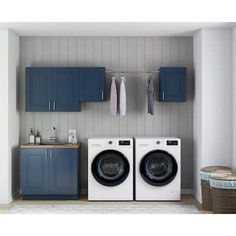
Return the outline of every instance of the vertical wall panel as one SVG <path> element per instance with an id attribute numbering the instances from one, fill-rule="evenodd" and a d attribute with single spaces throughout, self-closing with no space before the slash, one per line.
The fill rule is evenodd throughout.
<path id="1" fill-rule="evenodd" d="M 170 136 L 171 124 L 171 104 L 169 103 L 164 103 L 162 107 L 162 135 L 167 137 Z M 171 66 L 171 38 L 163 38 L 162 41 L 162 66 Z"/>
<path id="2" fill-rule="evenodd" d="M 127 111 L 127 115 L 119 118 L 119 136 L 126 137 L 124 136 L 128 136 L 128 113 L 130 112 L 132 105 L 131 103 L 132 99 L 133 98 L 130 99 L 131 94 L 133 89 L 132 88 L 132 80 L 131 76 L 126 73 L 125 72 L 126 80 L 127 78 L 126 83 L 127 101 L 127 105 L 126 109 Z M 122 37 L 121 39 L 120 37 L 119 56 L 119 71 L 127 71 L 128 69 L 128 42 L 126 37 Z"/>
<path id="3" fill-rule="evenodd" d="M 43 55 L 42 54 L 42 38 L 39 37 L 34 39 L 34 62 L 36 65 L 40 65 L 42 62 Z M 43 113 L 37 112 L 36 114 L 35 112 L 34 123 L 34 127 L 36 131 L 39 131 L 40 135 L 42 134 L 43 126 Z"/>
<path id="4" fill-rule="evenodd" d="M 26 66 L 30 66 L 34 65 L 34 38 L 30 37 L 26 39 L 25 50 L 25 62 Z M 30 128 L 34 128 L 34 119 L 35 113 L 33 112 L 27 112 L 25 118 L 26 125 L 24 126 L 26 127 L 25 131 L 26 137 L 28 137 Z"/>
<path id="5" fill-rule="evenodd" d="M 170 130 L 170 136 L 175 136 L 173 135 L 179 136 L 179 125 L 178 121 L 179 113 L 179 103 L 171 103 L 171 113 Z M 171 66 L 179 66 L 179 39 L 177 38 L 172 38 L 171 41 Z"/>
<path id="6" fill-rule="evenodd" d="M 69 53 L 68 48 L 69 50 L 68 43 L 69 38 L 63 37 L 60 38 L 59 50 L 60 66 L 67 66 L 68 64 L 68 57 Z M 60 125 L 59 128 L 60 135 L 60 139 L 62 142 L 67 141 L 68 135 L 68 113 L 64 112 L 59 112 Z"/>
<path id="7" fill-rule="evenodd" d="M 179 136 L 181 137 L 182 141 L 182 152 L 181 150 L 182 158 L 182 165 L 181 163 L 182 169 L 182 173 L 185 177 L 189 170 L 187 169 L 189 168 L 184 168 L 185 166 L 187 167 L 188 165 L 187 147 L 188 149 L 187 142 L 186 143 L 188 136 L 187 138 L 188 118 L 188 110 L 187 112 L 188 105 L 188 101 L 184 103 L 180 106 L 179 123 L 180 121 L 179 128 L 179 132 L 180 130 Z M 179 59 L 180 61 L 180 65 L 185 66 L 187 66 L 188 57 L 187 56 L 187 48 L 188 44 L 187 43 L 188 40 L 189 39 L 185 38 L 180 42 L 180 55 Z M 187 178 L 183 178 L 182 180 L 182 184 L 187 186 L 188 184 L 188 180 Z M 189 83 L 189 78 L 187 78 L 187 88 Z M 187 92 L 187 96 L 188 98 L 188 94 Z"/>
<path id="8" fill-rule="evenodd" d="M 120 67 L 120 38 L 116 37 L 112 37 L 111 40 L 111 52 L 110 50 L 111 56 L 111 70 L 118 71 L 119 71 Z M 120 116 L 111 116 L 111 121 L 110 125 L 111 135 L 114 136 L 118 137 L 120 132 L 119 126 L 120 120 Z M 117 83 L 118 87 L 118 92 L 119 90 L 120 80 L 119 82 Z M 118 75 L 119 77 L 119 74 Z"/>
<path id="9" fill-rule="evenodd" d="M 137 135 L 137 118 L 136 114 L 137 106 L 137 99 L 133 99 L 133 98 L 137 98 L 138 93 L 137 86 L 137 73 L 134 72 L 137 71 L 137 39 L 135 38 L 128 38 L 127 47 L 127 70 L 132 72 L 128 73 L 128 78 L 127 78 L 130 83 L 127 87 L 130 88 L 128 92 L 128 96 L 129 96 L 127 103 L 128 103 L 127 120 L 127 127 L 128 131 L 127 135 L 131 137 Z"/>
<path id="10" fill-rule="evenodd" d="M 42 51 L 43 49 L 42 56 L 42 66 L 46 66 L 51 65 L 51 38 L 42 38 Z M 47 112 L 44 112 L 43 115 L 43 123 L 42 136 L 42 140 L 43 142 L 49 140 L 50 135 L 51 123 L 51 113 Z M 59 128 L 59 123 L 58 121 L 58 126 L 55 127 Z M 57 116 L 58 118 L 59 120 L 59 116 Z M 58 58 L 59 60 L 59 57 Z"/>
<path id="11" fill-rule="evenodd" d="M 50 65 L 53 66 L 60 66 L 60 38 L 56 37 L 54 37 L 48 40 L 51 40 L 48 42 L 50 45 Z M 58 112 L 51 112 L 50 115 L 50 130 L 51 132 L 52 127 L 56 127 L 57 133 L 57 135 L 60 141 L 61 138 L 60 131 L 60 113 Z M 50 137 L 50 133 L 48 135 L 48 140 Z"/>
<path id="12" fill-rule="evenodd" d="M 137 136 L 144 136 L 145 134 L 145 117 L 146 113 L 145 108 L 146 108 L 145 104 L 146 104 L 145 98 L 146 90 L 145 92 L 144 74 L 142 73 L 137 73 L 137 86 L 138 96 L 136 97 L 137 103 L 136 115 L 137 119 Z M 145 39 L 143 38 L 138 38 L 137 41 L 137 71 L 144 71 L 145 69 L 145 64 L 144 60 L 145 56 Z"/>
<path id="13" fill-rule="evenodd" d="M 87 189 L 87 139 L 91 137 L 118 136 L 135 136 L 139 137 L 144 136 L 176 136 L 182 138 L 182 188 L 192 188 L 192 140 L 193 112 L 192 107 L 193 85 L 192 38 L 184 37 L 146 37 L 61 37 L 22 37 L 20 43 L 20 86 L 21 94 L 20 98 L 21 120 L 20 140 L 22 144 L 28 141 L 29 128 L 33 128 L 41 130 L 43 140 L 48 140 L 50 136 L 50 130 L 52 126 L 57 126 L 58 135 L 59 141 L 67 141 L 69 129 L 76 129 L 78 133 L 78 138 L 81 143 L 81 169 L 82 173 L 81 180 L 83 189 Z M 25 87 L 25 66 L 105 66 L 107 70 L 124 71 L 127 78 L 126 86 L 127 92 L 127 115 L 123 117 L 110 115 L 109 104 L 111 77 L 112 73 L 106 73 L 106 83 L 107 101 L 99 103 L 81 103 L 81 112 L 73 113 L 54 112 L 36 113 L 26 113 L 24 101 Z M 146 93 L 148 73 L 139 73 L 142 71 L 149 71 L 158 70 L 160 66 L 187 66 L 187 102 L 179 103 L 162 103 L 158 102 L 159 91 L 158 90 L 159 73 L 151 73 L 154 79 L 156 100 L 155 105 L 155 112 L 154 116 L 147 115 L 147 98 Z M 118 93 L 120 83 L 118 79 L 117 85 Z M 116 72 L 116 75 L 119 79 L 120 73 Z"/>
<path id="14" fill-rule="evenodd" d="M 102 120 L 103 116 L 102 109 L 102 103 L 96 102 L 98 103 L 94 103 L 94 113 L 95 115 L 93 117 L 94 135 L 95 137 L 99 137 L 102 133 Z M 94 66 L 103 66 L 102 63 L 102 38 L 95 38 L 94 41 L 94 62 Z"/>
<path id="15" fill-rule="evenodd" d="M 155 113 L 154 118 L 154 132 L 155 136 L 162 136 L 162 109 L 163 103 L 160 103 L 156 102 L 154 108 L 155 109 L 154 112 Z M 154 38 L 154 70 L 158 70 L 162 65 L 162 38 Z M 158 81 L 159 76 L 159 72 L 154 75 L 155 89 L 155 100 L 159 101 L 158 100 L 159 96 L 159 89 L 158 84 L 159 86 L 159 79 Z"/>
<path id="16" fill-rule="evenodd" d="M 147 102 L 147 79 L 149 75 L 153 78 L 155 74 L 154 73 L 150 73 L 146 74 L 145 72 L 143 79 L 143 83 L 145 91 L 144 98 L 145 96 L 145 136 L 154 136 L 154 116 L 147 113 L 148 109 Z M 153 38 L 145 38 L 145 50 L 144 54 L 145 58 L 144 61 L 144 65 L 145 71 L 153 71 L 154 69 L 154 42 Z"/>
<path id="17" fill-rule="evenodd" d="M 28 137 L 25 132 L 26 128 L 26 122 L 25 124 L 26 119 L 25 106 L 25 92 L 24 94 L 25 88 L 25 65 L 26 67 L 25 58 L 25 48 L 26 40 L 21 38 L 20 41 L 20 105 L 19 103 L 20 111 L 20 143 L 25 143 L 29 141 Z"/>

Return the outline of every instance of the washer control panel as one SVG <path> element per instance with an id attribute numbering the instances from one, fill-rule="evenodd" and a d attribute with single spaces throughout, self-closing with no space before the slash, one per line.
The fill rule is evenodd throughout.
<path id="1" fill-rule="evenodd" d="M 167 140 L 167 145 L 170 146 L 177 146 L 178 144 L 178 140 Z"/>
<path id="2" fill-rule="evenodd" d="M 129 146 L 130 144 L 130 140 L 119 140 L 119 145 L 122 146 Z"/>

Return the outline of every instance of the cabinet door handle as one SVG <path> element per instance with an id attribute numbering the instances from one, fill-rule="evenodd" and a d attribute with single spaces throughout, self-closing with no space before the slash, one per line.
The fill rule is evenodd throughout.
<path id="1" fill-rule="evenodd" d="M 48 104 L 49 112 L 51 109 L 51 102 L 49 100 Z"/>
<path id="2" fill-rule="evenodd" d="M 55 112 L 56 108 L 56 103 L 57 102 L 53 101 L 53 109 Z"/>
<path id="3" fill-rule="evenodd" d="M 102 89 L 102 101 L 104 98 L 104 93 Z"/>
<path id="4" fill-rule="evenodd" d="M 163 90 L 162 95 L 164 101 L 165 99 L 165 92 Z"/>

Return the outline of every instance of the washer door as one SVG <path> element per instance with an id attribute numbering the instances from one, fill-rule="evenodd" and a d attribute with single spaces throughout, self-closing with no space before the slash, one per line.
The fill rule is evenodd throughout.
<path id="1" fill-rule="evenodd" d="M 148 184 L 156 186 L 162 186 L 166 185 L 172 181 L 175 177 L 177 173 L 178 168 L 177 163 L 173 156 L 168 153 L 168 152 L 161 150 L 156 150 L 146 154 L 141 161 L 140 166 L 140 173 L 142 177 Z"/>
<path id="2" fill-rule="evenodd" d="M 122 183 L 127 177 L 129 173 L 130 168 L 128 160 L 127 160 L 123 154 L 117 151 L 113 150 L 107 150 L 98 154 L 93 161 L 91 167 L 92 173 L 94 177 L 97 181 L 103 185 L 108 186 L 116 186 Z"/>

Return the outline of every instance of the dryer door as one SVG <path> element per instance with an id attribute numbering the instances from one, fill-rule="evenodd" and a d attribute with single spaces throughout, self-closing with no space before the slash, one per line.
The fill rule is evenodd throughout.
<path id="1" fill-rule="evenodd" d="M 116 186 L 122 183 L 127 177 L 129 173 L 130 168 L 128 160 L 127 160 L 123 154 L 115 150 L 107 150 L 98 154 L 95 158 L 92 163 L 91 170 L 94 177 L 98 182 L 105 186 Z"/>
<path id="2" fill-rule="evenodd" d="M 141 161 L 140 166 L 140 173 L 142 177 L 148 184 L 156 186 L 162 186 L 166 185 L 172 181 L 175 177 L 177 173 L 178 167 L 177 163 L 175 159 L 172 155 L 165 151 L 161 150 L 155 150 L 146 154 Z"/>

